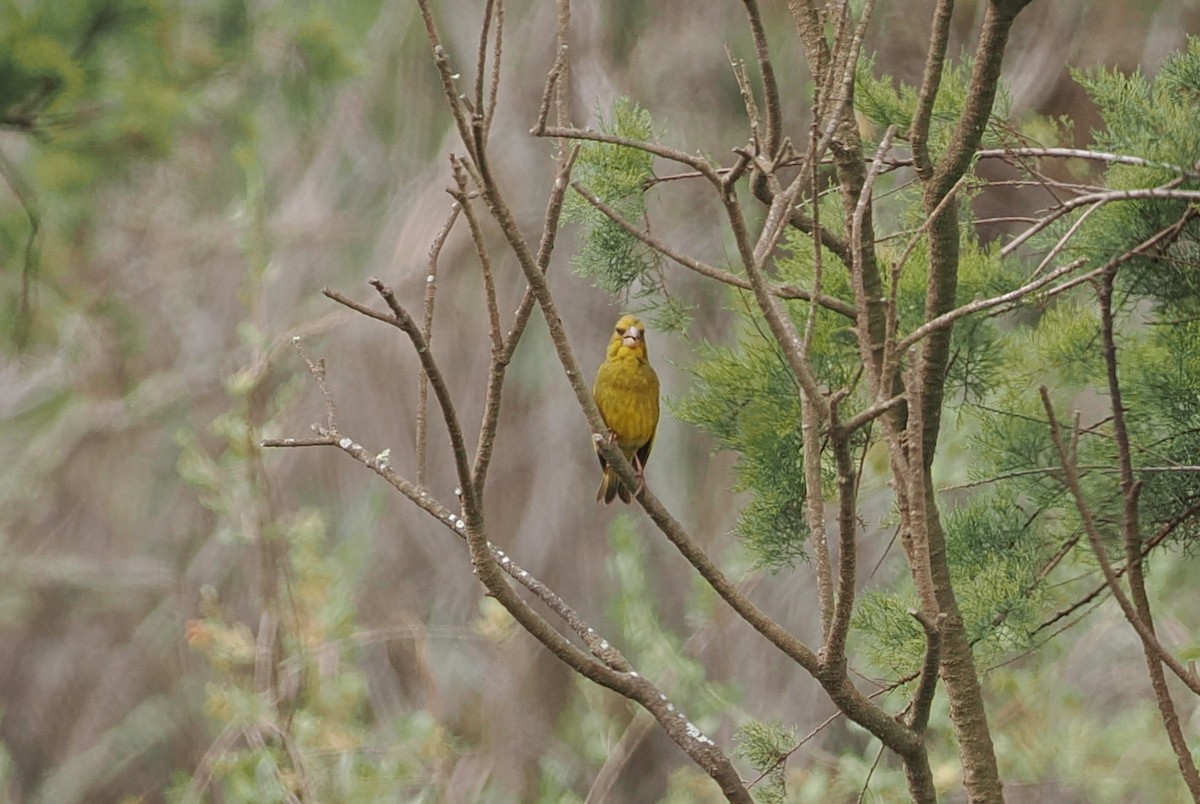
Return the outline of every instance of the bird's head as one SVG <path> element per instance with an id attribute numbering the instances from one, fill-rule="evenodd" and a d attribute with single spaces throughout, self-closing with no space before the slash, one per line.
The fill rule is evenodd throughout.
<path id="1" fill-rule="evenodd" d="M 607 355 L 610 360 L 629 355 L 645 360 L 647 356 L 647 351 L 644 326 L 638 318 L 632 315 L 624 315 L 616 323 L 608 349 Z"/>

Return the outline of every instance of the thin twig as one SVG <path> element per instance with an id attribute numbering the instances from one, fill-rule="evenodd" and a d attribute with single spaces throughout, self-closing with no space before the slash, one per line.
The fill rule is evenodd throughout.
<path id="1" fill-rule="evenodd" d="M 1200 513 L 1200 503 L 1196 503 L 1190 507 L 1182 514 L 1165 525 L 1151 538 L 1144 543 L 1141 552 L 1142 559 L 1147 556 L 1164 541 L 1184 522 Z M 1032 634 L 1049 627 L 1095 599 L 1108 589 L 1107 581 L 1102 581 L 1080 599 L 1058 611 L 1048 619 L 1033 629 Z M 1121 578 L 1129 568 L 1123 565 L 1116 569 L 1116 577 Z"/>
<path id="2" fill-rule="evenodd" d="M 487 132 L 485 101 L 485 77 L 487 60 L 489 36 L 496 5 L 496 0 L 485 0 L 483 15 L 479 38 L 476 62 L 475 91 L 473 108 L 474 114 L 478 116 L 482 121 L 485 133 L 485 141 Z M 494 63 L 493 67 L 497 67 L 499 63 Z"/>
<path id="3" fill-rule="evenodd" d="M 472 471 L 477 486 L 482 490 L 490 467 L 501 406 L 502 390 L 507 368 L 525 331 L 535 303 L 535 298 L 531 287 L 527 286 L 499 353 L 493 356 L 490 367 L 478 445 Z M 560 152 L 559 167 L 544 215 L 542 237 L 535 260 L 539 272 L 544 275 L 548 267 L 555 244 L 569 177 L 578 153 L 577 147 Z"/>
<path id="4" fill-rule="evenodd" d="M 478 155 L 474 152 L 474 139 L 471 133 L 471 125 L 463 109 L 462 96 L 456 82 L 457 74 L 450 65 L 449 57 L 437 31 L 436 24 L 427 2 L 421 1 L 419 6 L 426 29 L 426 35 L 432 45 L 432 51 L 445 98 L 460 135 L 460 139 L 474 160 Z"/>
<path id="5" fill-rule="evenodd" d="M 771 766 L 762 771 L 746 785 L 749 789 L 754 787 L 789 759 L 795 753 L 814 738 L 834 721 L 843 715 L 843 711 L 837 710 L 829 716 L 798 741 L 792 748 L 780 755 Z"/>
<path id="6" fill-rule="evenodd" d="M 320 359 L 314 363 L 308 356 L 303 347 L 299 336 L 293 336 L 292 341 L 293 347 L 303 361 L 318 387 L 323 399 L 326 415 L 326 426 L 331 436 L 337 437 L 336 409 L 331 391 L 327 383 L 324 360 Z"/>
<path id="7" fill-rule="evenodd" d="M 955 200 L 957 192 L 967 180 L 967 174 L 963 174 L 941 198 L 931 212 L 925 216 L 925 220 L 911 238 L 895 264 L 894 271 L 897 275 L 900 272 L 922 237 L 926 235 L 948 205 Z"/>
<path id="8" fill-rule="evenodd" d="M 863 785 L 857 800 L 857 804 L 861 804 L 865 801 L 869 786 L 870 780 L 879 764 L 881 760 L 886 746 L 881 745 L 863 783 Z"/>
<path id="9" fill-rule="evenodd" d="M 503 343 L 495 283 L 490 254 L 480 223 L 471 206 L 467 188 L 467 174 L 460 160 L 451 155 L 452 171 L 457 187 L 451 194 L 459 204 L 467 220 L 472 240 L 475 246 L 483 280 L 485 305 L 492 347 L 493 359 L 503 351 Z"/>
<path id="10" fill-rule="evenodd" d="M 429 248 L 426 279 L 423 303 L 422 335 L 427 342 L 431 342 L 437 282 L 436 281 L 439 258 L 443 247 L 462 208 L 460 203 L 456 202 L 451 205 L 451 212 Z M 423 369 L 419 372 L 418 389 L 418 401 L 416 419 L 417 484 L 423 488 L 427 483 L 427 450 L 428 378 Z"/>
<path id="11" fill-rule="evenodd" d="M 755 46 L 756 55 L 763 84 L 763 93 L 766 112 L 766 131 L 762 145 L 766 156 L 772 158 L 778 148 L 782 130 L 782 118 L 779 91 L 771 58 L 763 21 L 756 0 L 741 0 L 746 12 Z"/>
<path id="12" fill-rule="evenodd" d="M 548 74 L 535 124 L 529 132 L 535 136 L 541 135 L 546 131 L 547 123 L 552 106 L 559 106 L 554 103 L 554 99 L 559 96 L 560 86 L 565 80 L 568 46 L 564 38 L 564 29 L 563 16 L 560 11 L 559 43 L 556 52 L 556 58 L 554 64 Z M 568 3 L 560 2 L 560 10 L 568 7 Z M 565 122 L 559 121 L 558 127 L 565 127 Z"/>
<path id="13" fill-rule="evenodd" d="M 939 493 L 967 489 L 1000 482 L 1006 480 L 1035 475 L 1053 474 L 1059 471 L 1059 467 L 1037 467 L 1029 469 L 1012 470 L 989 477 L 957 484 L 943 486 L 938 489 Z M 1169 466 L 1137 466 L 1132 468 L 1135 473 L 1157 474 L 1162 473 L 1200 473 L 1200 465 L 1187 465 L 1181 464 Z M 1081 464 L 1076 467 L 1081 472 L 1118 473 L 1122 470 L 1109 464 Z"/>
<path id="14" fill-rule="evenodd" d="M 1086 258 L 1080 258 L 1042 277 L 1013 290 L 994 297 L 974 301 L 950 311 L 926 322 L 899 341 L 896 347 L 896 354 L 901 355 L 931 333 L 949 326 L 961 318 L 1022 299 L 1077 269 L 1086 262 Z"/>
<path id="15" fill-rule="evenodd" d="M 1142 157 L 1083 149 L 1056 147 L 1016 147 L 1018 148 L 985 149 L 978 151 L 978 157 L 982 159 L 1009 158 L 1014 156 L 1029 157 L 1074 158 L 1143 167 L 1167 169 L 1184 175 L 1190 178 L 1200 178 L 1200 171 L 1172 164 L 1146 159 Z"/>
<path id="16" fill-rule="evenodd" d="M 717 173 L 707 160 L 698 155 L 694 155 L 672 147 L 628 137 L 587 129 L 554 126 L 539 129 L 533 132 L 536 136 L 589 141 L 631 148 L 637 150 L 691 167 L 712 181 L 717 180 Z"/>
<path id="17" fill-rule="evenodd" d="M 771 153 L 765 148 L 761 140 L 760 129 L 760 116 L 746 70 L 745 63 L 735 57 L 727 44 L 726 55 L 739 89 L 750 128 L 751 146 L 755 154 Z"/>
<path id="18" fill-rule="evenodd" d="M 1031 272 L 1031 276 L 1036 277 L 1051 263 L 1066 246 L 1069 241 L 1076 235 L 1082 226 L 1091 215 L 1103 205 L 1099 201 L 1084 211 L 1068 230 L 1055 244 L 1043 258 L 1036 268 Z"/>
<path id="19" fill-rule="evenodd" d="M 1001 250 L 1001 255 L 1006 256 L 1010 254 L 1031 237 L 1049 226 L 1055 221 L 1078 207 L 1096 204 L 1105 204 L 1119 201 L 1145 199 L 1164 199 L 1196 202 L 1200 200 L 1200 190 L 1187 190 L 1162 187 L 1154 188 L 1119 190 L 1108 190 L 1103 192 L 1091 193 L 1068 200 L 1004 246 Z"/>
<path id="20" fill-rule="evenodd" d="M 484 113 L 484 124 L 485 132 L 490 133 L 496 107 L 497 101 L 503 50 L 504 4 L 503 0 L 498 0 L 496 5 L 495 28 L 495 36 L 493 50 L 492 72 L 490 81 L 488 98 Z"/>

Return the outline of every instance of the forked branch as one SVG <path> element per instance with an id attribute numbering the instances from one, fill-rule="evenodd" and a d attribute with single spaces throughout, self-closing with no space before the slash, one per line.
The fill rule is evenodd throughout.
<path id="1" fill-rule="evenodd" d="M 655 685 L 634 671 L 628 661 L 580 618 L 558 595 L 491 544 L 484 535 L 482 501 L 468 467 L 465 443 L 444 378 L 414 319 L 399 303 L 391 289 L 374 277 L 370 283 L 388 305 L 390 316 L 326 288 L 325 295 L 351 309 L 400 329 L 410 340 L 433 389 L 449 433 L 459 478 L 463 515 L 451 513 L 424 490 L 398 476 L 391 468 L 387 451 L 374 455 L 348 437 L 338 437 L 332 405 L 321 364 L 306 363 L 326 396 L 330 411 L 329 426 L 316 428 L 318 438 L 306 440 L 286 439 L 263 442 L 266 447 L 337 446 L 390 482 L 398 490 L 467 541 L 475 571 L 488 590 L 524 628 L 577 673 L 642 705 L 685 752 L 718 782 L 729 801 L 750 804 L 751 798 L 730 762 L 708 737 L 686 720 Z M 592 657 L 576 647 L 527 604 L 503 577 L 504 573 L 516 580 L 562 618 L 591 651 Z"/>

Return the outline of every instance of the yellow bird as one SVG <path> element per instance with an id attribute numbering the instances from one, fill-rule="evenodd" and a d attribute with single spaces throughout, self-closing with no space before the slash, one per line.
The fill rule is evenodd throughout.
<path id="1" fill-rule="evenodd" d="M 599 367 L 593 387 L 593 395 L 600 413 L 610 431 L 609 440 L 615 442 L 637 471 L 638 487 L 631 492 L 598 452 L 603 475 L 596 499 L 610 504 L 618 494 L 626 504 L 644 488 L 644 467 L 652 448 L 659 416 L 659 381 L 654 369 L 649 365 L 644 325 L 636 316 L 624 315 L 617 322 L 607 349 L 606 359 Z"/>

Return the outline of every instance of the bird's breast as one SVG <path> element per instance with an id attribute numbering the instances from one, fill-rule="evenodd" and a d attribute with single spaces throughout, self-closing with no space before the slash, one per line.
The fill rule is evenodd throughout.
<path id="1" fill-rule="evenodd" d="M 596 402 L 606 423 L 616 434 L 618 443 L 622 450 L 631 453 L 645 444 L 653 437 L 659 417 L 659 384 L 656 374 L 648 364 L 635 360 L 618 360 L 604 363 L 598 373 L 595 389 Z"/>

